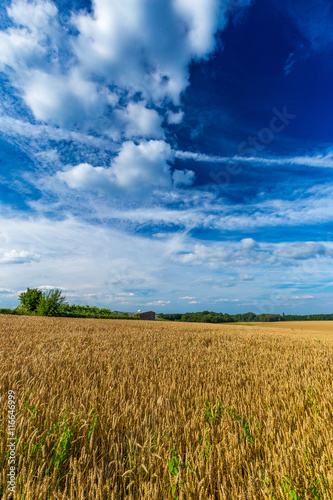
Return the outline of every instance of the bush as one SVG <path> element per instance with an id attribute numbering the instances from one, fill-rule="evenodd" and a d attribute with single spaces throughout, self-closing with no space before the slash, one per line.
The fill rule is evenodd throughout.
<path id="1" fill-rule="evenodd" d="M 35 313 L 42 297 L 42 291 L 36 288 L 27 288 L 26 292 L 24 292 L 19 295 L 19 299 L 21 303 L 24 308 L 25 312 L 30 313 Z"/>
<path id="2" fill-rule="evenodd" d="M 66 305 L 66 296 L 63 296 L 59 289 L 55 289 L 42 293 L 42 294 L 36 311 L 37 315 L 44 316 L 60 316 L 62 311 L 62 306 Z"/>
<path id="3" fill-rule="evenodd" d="M 0 310 L 0 314 L 13 314 L 13 311 L 9 308 L 1 308 Z"/>

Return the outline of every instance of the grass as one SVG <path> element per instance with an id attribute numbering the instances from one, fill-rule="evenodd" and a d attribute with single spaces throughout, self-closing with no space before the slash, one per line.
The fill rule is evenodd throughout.
<path id="1" fill-rule="evenodd" d="M 16 402 L 17 480 L 15 499 L 26 500 L 114 500 L 118 499 L 195 500 L 327 500 L 333 498 L 332 356 L 333 348 L 329 321 L 326 332 L 321 324 L 308 330 L 295 322 L 292 332 L 290 326 L 256 325 L 249 329 L 241 325 L 217 325 L 182 323 L 0 316 L 1 346 L 1 384 L 0 417 L 2 421 L 0 447 L 0 496 L 6 500 L 12 498 L 6 489 L 7 459 L 7 390 L 14 389 Z"/>

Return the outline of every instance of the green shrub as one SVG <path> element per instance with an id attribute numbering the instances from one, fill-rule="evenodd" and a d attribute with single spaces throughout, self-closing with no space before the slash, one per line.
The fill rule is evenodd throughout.
<path id="1" fill-rule="evenodd" d="M 13 311 L 9 308 L 1 308 L 0 310 L 0 314 L 13 314 Z"/>
<path id="2" fill-rule="evenodd" d="M 43 292 L 37 308 L 37 315 L 42 316 L 57 316 L 61 315 L 62 310 L 62 306 L 66 305 L 66 296 L 63 296 L 59 289 L 53 289 L 46 292 Z"/>
<path id="3" fill-rule="evenodd" d="M 42 291 L 36 288 L 27 288 L 26 292 L 24 292 L 19 295 L 19 299 L 21 303 L 21 304 L 24 308 L 25 312 L 30 313 L 35 313 L 39 305 L 42 295 Z"/>

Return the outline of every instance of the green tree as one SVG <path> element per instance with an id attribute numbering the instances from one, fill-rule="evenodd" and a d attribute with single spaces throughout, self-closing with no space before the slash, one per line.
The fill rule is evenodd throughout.
<path id="1" fill-rule="evenodd" d="M 37 314 L 41 316 L 57 316 L 61 315 L 63 306 L 67 305 L 66 296 L 62 295 L 61 291 L 58 289 L 53 289 L 43 293 L 42 294 L 40 301 L 37 308 Z"/>
<path id="2" fill-rule="evenodd" d="M 35 313 L 42 297 L 42 291 L 37 288 L 27 288 L 26 292 L 19 294 L 19 299 L 24 309 L 24 312 L 31 313 Z"/>
<path id="3" fill-rule="evenodd" d="M 250 312 L 242 314 L 242 321 L 249 322 L 253 322 L 255 319 L 256 315 L 253 312 Z"/>

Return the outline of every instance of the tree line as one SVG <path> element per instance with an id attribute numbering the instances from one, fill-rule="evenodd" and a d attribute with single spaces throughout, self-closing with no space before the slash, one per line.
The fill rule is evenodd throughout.
<path id="1" fill-rule="evenodd" d="M 27 288 L 27 290 L 19 295 L 20 304 L 15 309 L 5 308 L 0 309 L 0 314 L 27 315 L 47 316 L 58 317 L 85 318 L 122 319 L 140 319 L 139 315 L 129 316 L 129 313 L 119 313 L 106 308 L 99 308 L 95 306 L 92 307 L 88 305 L 84 306 L 74 304 L 70 305 L 67 303 L 66 298 L 59 289 L 53 289 L 44 292 L 37 288 Z"/>
<path id="2" fill-rule="evenodd" d="M 69 305 L 66 300 L 66 296 L 58 289 L 43 291 L 37 288 L 27 288 L 27 290 L 19 295 L 20 304 L 14 309 L 4 308 L 0 309 L 1 314 L 52 316 L 78 318 L 125 319 L 141 319 L 138 314 L 133 316 L 123 312 L 112 311 L 106 308 L 100 308 L 93 306 Z M 281 314 L 267 314 L 263 313 L 258 315 L 252 312 L 240 313 L 233 315 L 226 313 L 218 313 L 206 310 L 206 311 L 190 313 L 175 313 L 171 314 L 161 313 L 157 316 L 162 320 L 188 322 L 213 323 L 252 322 L 302 321 L 314 321 L 333 320 L 333 314 L 289 315 Z"/>
<path id="3" fill-rule="evenodd" d="M 212 323 L 252 322 L 266 322 L 289 321 L 312 321 L 333 320 L 333 314 L 296 315 L 292 314 L 287 315 L 283 314 L 265 314 L 265 313 L 257 315 L 255 313 L 251 312 L 240 314 L 230 315 L 226 313 L 218 313 L 211 311 L 202 311 L 202 312 L 171 314 L 160 313 L 159 317 L 164 320 L 173 321 L 189 322 Z"/>

